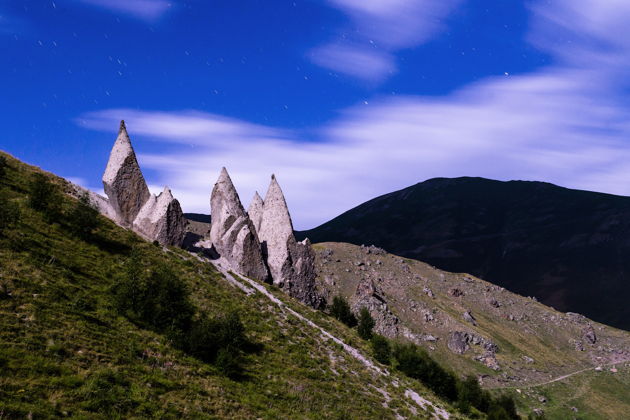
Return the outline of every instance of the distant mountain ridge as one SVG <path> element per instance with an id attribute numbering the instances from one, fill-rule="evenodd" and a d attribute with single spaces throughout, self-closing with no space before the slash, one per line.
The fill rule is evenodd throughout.
<path id="1" fill-rule="evenodd" d="M 308 237 L 314 242 L 348 242 L 356 244 L 373 244 L 396 254 L 424 261 L 448 271 L 470 273 L 526 296 L 535 296 L 544 303 L 562 311 L 578 312 L 603 323 L 630 330 L 630 257 L 630 197 L 568 189 L 544 182 L 516 181 L 503 182 L 481 178 L 463 177 L 459 178 L 435 178 L 373 199 L 312 230 L 298 232 L 298 238 Z"/>

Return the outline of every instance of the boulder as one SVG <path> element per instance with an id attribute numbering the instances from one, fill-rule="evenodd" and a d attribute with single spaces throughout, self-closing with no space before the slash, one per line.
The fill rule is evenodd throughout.
<path id="1" fill-rule="evenodd" d="M 133 223 L 133 230 L 149 241 L 157 241 L 163 245 L 181 246 L 185 235 L 187 223 L 182 211 L 179 203 L 173 196 L 169 188 L 165 187 L 164 191 L 157 196 L 152 194 L 141 209 Z"/>
<path id="2" fill-rule="evenodd" d="M 219 256 L 225 258 L 233 270 L 242 275 L 262 281 L 266 281 L 270 275 L 264 261 L 261 247 L 255 227 L 243 207 L 239 197 L 226 169 L 224 167 L 212 191 L 210 200 L 211 210 L 211 223 L 210 236 L 214 249 Z"/>
<path id="3" fill-rule="evenodd" d="M 150 197 L 150 193 L 142 174 L 129 138 L 124 121 L 121 121 L 118 136 L 112 149 L 106 169 L 102 179 L 105 192 L 109 199 L 109 204 L 116 214 L 116 221 L 124 227 L 132 227 L 134 221 L 143 206 Z"/>

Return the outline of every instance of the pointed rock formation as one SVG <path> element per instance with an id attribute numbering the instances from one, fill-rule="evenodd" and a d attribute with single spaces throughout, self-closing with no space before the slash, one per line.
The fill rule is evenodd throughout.
<path id="1" fill-rule="evenodd" d="M 169 188 L 165 187 L 164 191 L 157 196 L 152 194 L 141 209 L 133 223 L 133 230 L 150 241 L 157 241 L 163 245 L 181 246 L 184 238 L 186 227 L 186 222 L 179 203 L 173 196 Z"/>
<path id="2" fill-rule="evenodd" d="M 257 191 L 255 194 L 249 207 L 247 212 L 250 219 L 254 225 L 257 232 L 259 232 L 262 219 L 263 207 L 264 203 Z"/>
<path id="3" fill-rule="evenodd" d="M 150 193 L 139 167 L 124 121 L 121 121 L 118 136 L 112 149 L 106 169 L 102 179 L 105 192 L 109 199 L 109 203 L 117 215 L 118 223 L 126 227 L 131 227 L 141 208 L 150 197 Z"/>
<path id="4" fill-rule="evenodd" d="M 274 175 L 272 175 L 271 182 L 264 200 L 263 213 L 259 231 L 258 232 L 259 238 L 263 245 L 263 250 L 273 279 L 273 283 L 281 286 L 291 279 L 293 270 L 289 249 L 294 247 L 295 242 L 292 223 L 286 202 L 282 191 Z"/>
<path id="5" fill-rule="evenodd" d="M 315 291 L 315 280 L 316 274 L 314 266 L 315 257 L 309 239 L 298 243 L 294 236 L 292 222 L 283 193 L 274 175 L 272 175 L 271 182 L 263 203 L 263 213 L 258 234 L 261 242 L 264 255 L 274 283 L 284 289 L 290 295 L 314 307 L 318 307 L 324 302 Z"/>
<path id="6" fill-rule="evenodd" d="M 267 280 L 269 273 L 263 259 L 261 247 L 254 225 L 245 211 L 234 186 L 225 168 L 224 167 L 212 191 L 210 202 L 211 208 L 211 230 L 210 235 L 215 251 L 229 262 L 233 270 L 242 275 L 263 281 Z"/>

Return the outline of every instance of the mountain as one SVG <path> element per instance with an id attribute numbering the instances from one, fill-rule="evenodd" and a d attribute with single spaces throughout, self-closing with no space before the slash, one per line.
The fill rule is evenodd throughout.
<path id="1" fill-rule="evenodd" d="M 355 311 L 365 306 L 376 321 L 376 331 L 390 338 L 412 341 L 426 349 L 433 358 L 457 372 L 474 375 L 481 380 L 485 388 L 510 393 L 523 413 L 543 412 L 546 419 L 597 418 L 624 419 L 630 411 L 630 333 L 600 324 L 576 313 L 561 313 L 532 299 L 521 296 L 471 275 L 445 272 L 422 262 L 390 254 L 376 247 L 362 247 L 345 243 L 317 243 L 315 247 L 318 286 L 326 293 L 329 301 L 335 296 L 344 296 Z"/>
<path id="2" fill-rule="evenodd" d="M 369 343 L 359 338 L 356 332 L 326 314 L 306 306 L 274 287 L 232 274 L 202 257 L 177 247 L 154 244 L 93 211 L 87 211 L 74 196 L 76 188 L 67 181 L 24 164 L 0 152 L 0 417 L 10 419 L 68 417 L 98 419 L 123 418 L 201 419 L 228 418 L 240 419 L 399 418 L 447 418 L 458 410 L 419 382 L 373 360 Z"/>
<path id="3" fill-rule="evenodd" d="M 355 244 L 373 244 L 395 254 L 423 261 L 450 272 L 467 272 L 525 296 L 535 296 L 543 303 L 564 312 L 568 311 L 580 313 L 600 322 L 630 330 L 630 204 L 630 198 L 606 194 L 568 189 L 546 183 L 517 181 L 503 182 L 479 178 L 462 177 L 453 179 L 435 178 L 371 200 L 314 229 L 297 233 L 298 238 L 308 237 L 314 242 L 347 242 Z"/>

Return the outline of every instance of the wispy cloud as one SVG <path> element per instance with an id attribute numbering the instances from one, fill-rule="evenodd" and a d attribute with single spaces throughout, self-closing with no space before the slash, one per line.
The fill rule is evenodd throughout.
<path id="1" fill-rule="evenodd" d="M 133 17 L 148 21 L 155 21 L 164 15 L 172 6 L 172 2 L 165 0 L 77 0 L 85 3 L 107 9 L 113 12 L 126 14 Z"/>
<path id="2" fill-rule="evenodd" d="M 491 78 L 472 84 L 444 97 L 413 96 L 376 100 L 347 109 L 320 129 L 317 142 L 304 142 L 302 133 L 198 112 L 159 112 L 128 110 L 110 110 L 83 116 L 82 123 L 89 128 L 116 130 L 118 118 L 125 117 L 132 136 L 172 143 L 171 151 L 162 153 L 139 149 L 141 165 L 155 170 L 160 176 L 153 183 L 170 185 L 187 211 L 207 212 L 209 193 L 221 167 L 227 165 L 246 205 L 255 190 L 265 192 L 269 174 L 276 173 L 285 191 L 297 228 L 312 227 L 367 199 L 431 177 L 472 175 L 501 179 L 543 180 L 570 187 L 630 195 L 630 103 L 625 97 L 629 81 L 625 64 L 630 60 L 629 35 L 619 41 L 607 32 L 623 31 L 627 36 L 630 31 L 617 22 L 630 21 L 630 7 L 600 6 L 606 9 L 586 13 L 567 0 L 553 3 L 539 2 L 532 7 L 532 43 L 554 54 L 554 65 L 527 75 Z M 594 1 L 579 4 L 588 11 Z"/>
<path id="3" fill-rule="evenodd" d="M 341 73 L 357 77 L 369 81 L 380 81 L 395 72 L 395 66 L 393 58 L 390 54 L 370 48 L 334 44 L 330 44 L 315 49 L 310 52 L 312 61 L 319 66 Z"/>
<path id="4" fill-rule="evenodd" d="M 328 0 L 329 4 L 345 13 L 350 19 L 350 27 L 340 30 L 340 36 L 332 42 L 312 50 L 309 56 L 314 63 L 328 69 L 371 81 L 382 79 L 387 75 L 395 72 L 395 57 L 393 53 L 401 49 L 415 46 L 424 43 L 440 32 L 445 26 L 444 20 L 448 15 L 462 0 Z"/>

